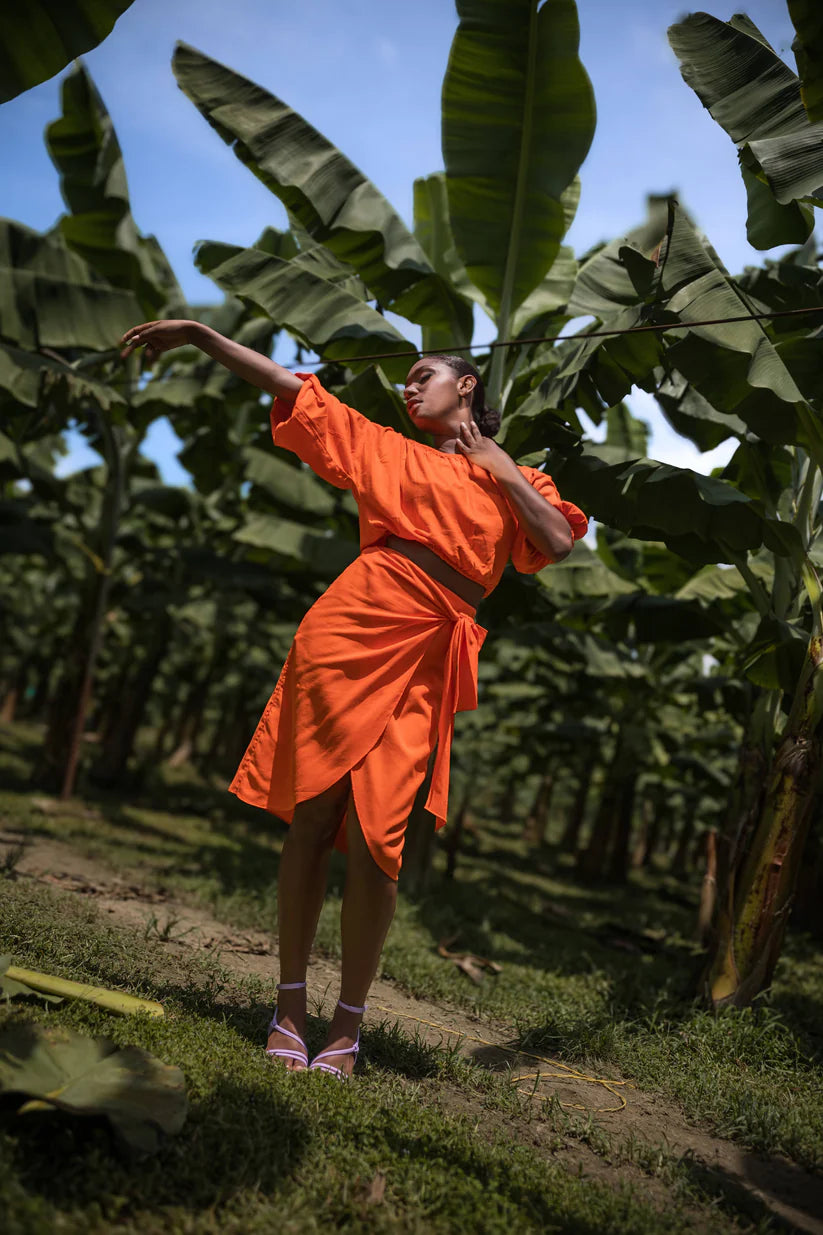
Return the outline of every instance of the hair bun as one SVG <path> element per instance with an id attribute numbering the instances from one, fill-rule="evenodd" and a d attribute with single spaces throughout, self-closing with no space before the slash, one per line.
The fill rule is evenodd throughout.
<path id="1" fill-rule="evenodd" d="M 491 408 L 484 404 L 481 409 L 472 411 L 473 418 L 483 436 L 491 438 L 495 437 L 500 428 L 501 422 L 501 415 L 499 411 Z"/>

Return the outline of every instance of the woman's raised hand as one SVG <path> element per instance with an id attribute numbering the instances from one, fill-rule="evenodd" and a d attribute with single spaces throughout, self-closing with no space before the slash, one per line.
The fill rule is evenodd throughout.
<path id="1" fill-rule="evenodd" d="M 124 346 L 120 357 L 125 359 L 139 346 L 145 346 L 148 363 L 153 362 L 161 353 L 192 342 L 197 323 L 186 320 L 165 320 L 148 322 L 130 328 L 123 336 L 121 342 Z"/>

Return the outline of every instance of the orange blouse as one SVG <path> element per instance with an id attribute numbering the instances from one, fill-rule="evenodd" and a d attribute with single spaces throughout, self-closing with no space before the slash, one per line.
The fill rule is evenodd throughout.
<path id="1" fill-rule="evenodd" d="M 440 451 L 373 422 L 326 392 L 314 375 L 297 374 L 305 380 L 293 406 L 276 399 L 270 412 L 274 443 L 295 452 L 317 474 L 339 488 L 352 490 L 360 511 L 360 549 L 384 541 L 389 533 L 425 544 L 461 574 L 482 585 L 486 596 L 495 588 L 509 559 L 521 573 L 536 573 L 552 561 L 531 544 L 504 492 L 490 473 L 461 454 Z M 532 485 L 565 515 L 576 541 L 587 531 L 587 518 L 573 503 L 562 500 L 551 477 L 535 468 L 519 466 Z"/>

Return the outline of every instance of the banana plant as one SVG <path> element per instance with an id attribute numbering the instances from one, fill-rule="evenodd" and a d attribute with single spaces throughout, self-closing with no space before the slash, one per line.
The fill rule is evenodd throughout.
<path id="1" fill-rule="evenodd" d="M 133 0 L 39 0 L 35 3 L 25 3 L 17 1 L 3 5 L 0 11 L 0 104 L 57 74 L 73 60 L 97 46 L 109 33 L 120 16 L 130 7 Z"/>
<path id="2" fill-rule="evenodd" d="M 748 200 L 747 234 L 751 245 L 762 250 L 781 243 L 803 243 L 814 227 L 813 206 L 823 205 L 823 116 L 815 108 L 814 86 L 807 76 L 804 86 L 769 44 L 759 29 L 742 13 L 725 22 L 702 12 L 691 14 L 669 28 L 669 41 L 680 61 L 683 78 L 694 89 L 701 101 L 735 143 Z M 812 13 L 797 3 L 795 18 L 811 36 Z M 812 87 L 812 112 L 803 105 Z M 804 68 L 810 59 L 802 43 Z"/>
<path id="3" fill-rule="evenodd" d="M 573 218 L 579 194 L 577 172 L 594 135 L 595 111 L 591 86 L 578 56 L 579 30 L 574 0 L 459 1 L 457 27 L 444 84 L 443 145 L 445 172 L 416 181 L 414 229 L 410 231 L 382 195 L 348 159 L 281 99 L 190 47 L 179 45 L 172 63 L 179 85 L 240 160 L 283 202 L 293 222 L 298 252 L 274 254 L 259 244 L 242 251 L 211 243 L 198 247 L 198 264 L 226 291 L 287 322 L 291 331 L 328 361 L 346 357 L 351 373 L 361 372 L 369 355 L 387 355 L 380 365 L 391 382 L 403 380 L 410 358 L 388 356 L 391 352 L 417 353 L 413 344 L 383 316 L 385 310 L 422 328 L 424 347 L 458 350 L 471 342 L 474 301 L 495 319 L 499 339 L 561 311 L 572 289 L 576 263 L 562 240 Z M 527 354 L 494 347 L 484 370 L 491 402 L 503 402 Z"/>

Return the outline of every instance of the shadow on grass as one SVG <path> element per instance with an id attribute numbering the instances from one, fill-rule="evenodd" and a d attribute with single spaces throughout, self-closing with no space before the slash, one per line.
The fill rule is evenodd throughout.
<path id="1" fill-rule="evenodd" d="M 15 1118 L 5 1113 L 0 1124 L 15 1146 L 15 1163 L 23 1188 L 66 1212 L 90 1204 L 112 1219 L 124 1211 L 145 1211 L 160 1206 L 176 1206 L 191 1211 L 206 1211 L 246 1189 L 273 1196 L 298 1168 L 315 1134 L 292 1100 L 262 1086 L 242 1085 L 223 1079 L 206 1099 L 192 1103 L 181 1134 L 164 1139 L 156 1156 L 138 1159 L 122 1147 L 105 1121 L 95 1118 L 79 1119 L 51 1113 Z M 71 1169 L 55 1170 L 55 1163 L 71 1164 Z"/>
<path id="2" fill-rule="evenodd" d="M 823 1212 L 823 1180 L 786 1160 L 766 1157 L 749 1152 L 740 1154 L 740 1176 L 725 1169 L 716 1163 L 706 1163 L 689 1156 L 680 1159 L 690 1180 L 708 1198 L 720 1197 L 736 1214 L 744 1214 L 754 1222 L 770 1221 L 776 1225 L 770 1229 L 794 1231 L 815 1231 L 820 1229 L 820 1216 Z"/>

